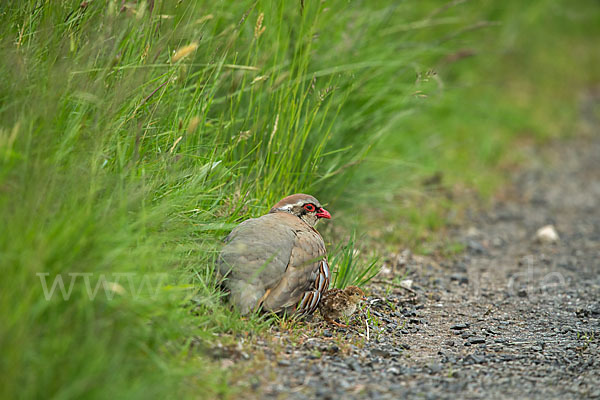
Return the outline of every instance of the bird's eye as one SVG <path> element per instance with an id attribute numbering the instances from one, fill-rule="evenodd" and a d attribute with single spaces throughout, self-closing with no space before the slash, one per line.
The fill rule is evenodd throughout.
<path id="1" fill-rule="evenodd" d="M 305 210 L 309 212 L 314 212 L 316 209 L 314 205 L 312 204 L 305 204 L 304 207 Z"/>

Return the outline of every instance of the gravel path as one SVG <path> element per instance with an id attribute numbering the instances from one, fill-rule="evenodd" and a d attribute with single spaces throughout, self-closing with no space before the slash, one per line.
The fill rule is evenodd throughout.
<path id="1" fill-rule="evenodd" d="M 412 398 L 541 398 L 600 398 L 600 138 L 591 138 L 564 146 L 558 145 L 546 151 L 550 166 L 538 166 L 520 174 L 509 191 L 491 210 L 469 217 L 466 225 L 451 233 L 451 237 L 465 243 L 466 251 L 451 261 L 412 256 L 406 251 L 388 259 L 389 275 L 371 286 L 368 305 L 348 329 L 327 327 L 317 321 L 291 331 L 275 326 L 269 337 L 254 341 L 255 352 L 268 361 L 252 375 L 249 397 L 276 398 L 364 398 L 383 399 Z M 536 240 L 536 230 L 550 223 L 560 235 L 556 243 L 544 243 Z M 411 291 L 399 286 L 400 278 L 413 280 Z"/>

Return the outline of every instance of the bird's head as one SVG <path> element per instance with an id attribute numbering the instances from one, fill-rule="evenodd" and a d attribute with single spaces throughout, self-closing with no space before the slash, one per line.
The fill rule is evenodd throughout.
<path id="1" fill-rule="evenodd" d="M 344 291 L 349 297 L 352 302 L 357 304 L 358 303 L 362 300 L 366 300 L 364 292 L 359 288 L 356 286 L 349 286 L 344 289 Z"/>
<path id="2" fill-rule="evenodd" d="M 330 213 L 322 207 L 317 199 L 310 195 L 304 194 L 293 194 L 282 199 L 271 208 L 270 213 L 281 212 L 286 212 L 295 215 L 314 228 L 320 218 L 330 219 L 331 217 Z"/>

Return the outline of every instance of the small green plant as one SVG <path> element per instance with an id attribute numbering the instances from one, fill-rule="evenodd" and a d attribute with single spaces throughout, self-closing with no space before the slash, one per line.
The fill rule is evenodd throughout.
<path id="1" fill-rule="evenodd" d="M 392 311 L 393 312 L 397 311 L 396 310 L 396 305 L 391 301 L 387 299 L 384 300 L 385 302 Z"/>
<path id="2" fill-rule="evenodd" d="M 332 287 L 341 289 L 350 285 L 363 286 L 368 282 L 379 272 L 380 266 L 378 262 L 380 257 L 373 256 L 364 264 L 358 256 L 359 252 L 356 246 L 356 232 L 353 230 L 347 242 L 340 245 L 333 251 L 333 256 L 330 261 L 333 271 L 333 282 Z"/>
<path id="3" fill-rule="evenodd" d="M 595 337 L 595 333 L 594 331 L 590 331 L 588 332 L 577 332 L 577 340 L 581 341 L 582 343 L 582 349 L 585 349 L 594 341 Z"/>

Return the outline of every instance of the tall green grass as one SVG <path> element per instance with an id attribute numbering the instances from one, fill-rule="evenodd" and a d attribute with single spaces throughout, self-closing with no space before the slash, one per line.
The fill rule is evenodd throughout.
<path id="1" fill-rule="evenodd" d="M 380 269 L 379 258 L 371 254 L 370 257 L 361 255 L 358 244 L 361 238 L 357 238 L 356 232 L 354 230 L 346 242 L 341 242 L 337 247 L 329 250 L 333 255 L 329 261 L 333 268 L 333 274 L 332 281 L 330 285 L 333 288 L 343 289 L 350 285 L 363 286 L 378 274 Z"/>
<path id="2" fill-rule="evenodd" d="M 275 201 L 292 192 L 310 192 L 334 208 L 334 226 L 379 227 L 381 219 L 399 222 L 391 230 L 394 241 L 424 222 L 419 206 L 404 207 L 397 199 L 416 187 L 414 178 L 443 169 L 454 181 L 475 182 L 492 175 L 522 127 L 537 126 L 542 137 L 554 104 L 530 119 L 528 113 L 538 105 L 532 100 L 515 110 L 513 100 L 542 87 L 551 92 L 557 76 L 572 84 L 560 92 L 568 96 L 589 81 L 592 17 L 598 13 L 591 2 L 581 2 L 582 10 L 543 1 L 524 6 L 510 0 L 503 9 L 494 2 L 472 3 L 336 1 L 320 2 L 138 1 L 23 1 L 0 4 L 0 253 L 4 272 L 0 285 L 0 395 L 4 398 L 134 398 L 188 396 L 213 397 L 231 395 L 229 374 L 205 355 L 217 335 L 255 332 L 269 323 L 259 318 L 242 319 L 222 301 L 212 266 L 223 236 L 242 219 L 264 213 Z M 548 35 L 564 42 L 550 55 L 575 46 L 579 62 L 577 80 L 563 72 L 570 64 L 562 57 L 542 74 L 533 74 L 547 56 L 541 36 L 523 47 L 503 47 L 546 24 L 535 19 L 550 10 L 556 21 Z M 496 85 L 520 81 L 533 80 L 528 90 L 499 92 Z M 479 56 L 449 63 L 467 45 L 474 47 Z M 524 53 L 526 72 L 512 70 L 518 52 Z M 338 261 L 354 254 L 351 244 L 331 258 Z M 428 229 L 442 224 L 434 205 Z M 54 279 L 64 279 L 65 296 L 58 285 L 49 297 Z M 326 239 L 345 236 L 325 226 Z M 474 132 L 482 130 L 482 140 L 468 140 Z M 481 74 L 494 78 L 479 88 Z M 472 129 L 481 120 L 487 121 L 484 129 Z"/>

